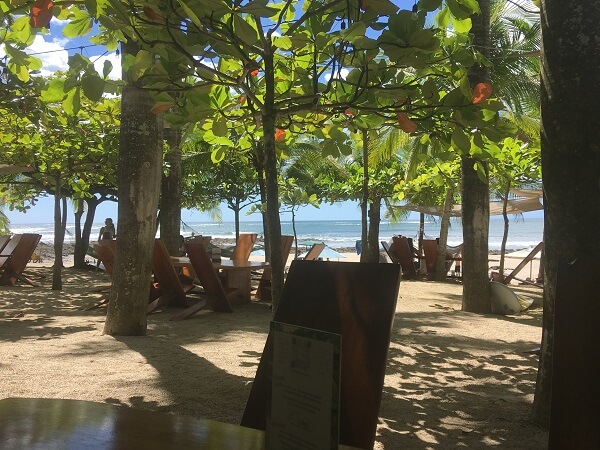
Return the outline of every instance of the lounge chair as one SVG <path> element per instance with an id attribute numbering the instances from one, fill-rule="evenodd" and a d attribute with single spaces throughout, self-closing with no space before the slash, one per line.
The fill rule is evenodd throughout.
<path id="1" fill-rule="evenodd" d="M 259 282 L 256 294 L 256 298 L 263 301 L 271 301 L 271 283 L 272 271 L 270 267 L 263 269 L 262 275 Z M 282 259 L 284 266 L 284 268 L 287 263 L 294 240 L 294 236 L 282 235 L 281 237 Z"/>
<path id="2" fill-rule="evenodd" d="M 535 286 L 543 289 L 543 285 L 526 280 L 515 277 L 528 263 L 532 261 L 535 256 L 544 249 L 544 244 L 545 243 L 541 242 L 536 245 L 526 257 L 518 264 L 516 268 L 503 278 L 502 283 L 507 285 L 514 279 L 523 283 Z"/>
<path id="3" fill-rule="evenodd" d="M 187 294 L 191 292 L 195 287 L 193 283 L 189 278 L 184 276 L 180 277 L 176 272 L 165 244 L 161 239 L 155 239 L 154 250 L 152 264 L 154 275 L 154 280 L 157 284 L 159 297 L 148 305 L 148 314 L 162 306 L 179 306 L 187 308 L 192 306 L 192 302 L 187 298 Z"/>
<path id="4" fill-rule="evenodd" d="M 312 261 L 316 260 L 323 251 L 326 245 L 323 243 L 316 243 L 311 246 L 311 247 L 307 253 L 303 260 L 308 261 Z"/>
<path id="5" fill-rule="evenodd" d="M 360 448 L 373 448 L 382 394 L 391 329 L 393 324 L 400 281 L 400 266 L 388 264 L 332 262 L 295 260 L 291 265 L 274 321 L 342 335 L 339 416 L 339 444 Z M 241 422 L 242 426 L 265 430 L 271 381 L 269 367 L 272 356 L 272 335 L 268 336 Z"/>
<path id="6" fill-rule="evenodd" d="M 115 261 L 115 252 L 116 240 L 106 240 L 99 243 L 94 243 L 93 246 L 94 251 L 98 258 L 98 261 L 101 261 L 107 273 L 112 280 L 113 277 Z M 160 296 L 158 291 L 154 284 L 150 283 L 149 303 L 153 301 Z M 104 306 L 109 302 L 109 298 L 107 296 L 84 310 L 90 310 Z M 94 290 L 94 292 L 105 292 L 111 289 L 109 284 L 108 286 L 102 286 Z"/>
<path id="7" fill-rule="evenodd" d="M 257 238 L 257 234 L 253 233 L 248 233 L 244 234 L 240 234 L 236 242 L 236 244 L 230 259 L 233 260 L 237 260 L 248 261 L 249 257 Z"/>
<path id="8" fill-rule="evenodd" d="M 415 262 L 414 253 L 407 237 L 403 236 L 392 236 L 392 244 L 389 249 L 389 253 L 395 256 L 397 263 L 401 265 L 402 269 L 402 277 L 405 279 L 418 279 L 417 271 L 418 267 L 418 262 Z"/>
<path id="9" fill-rule="evenodd" d="M 14 286 L 18 280 L 22 281 L 33 286 L 38 286 L 28 278 L 22 274 L 24 270 L 31 258 L 42 236 L 39 234 L 19 234 L 13 236 L 5 246 L 0 255 L 0 285 L 9 285 Z"/>
<path id="10" fill-rule="evenodd" d="M 423 249 L 427 272 L 427 278 L 431 280 L 435 279 L 438 253 L 438 242 L 436 238 L 431 240 L 423 240 Z M 448 252 L 447 251 L 445 261 L 445 267 L 447 272 L 454 261 L 459 266 L 460 262 L 462 261 L 462 257 L 454 255 Z"/>
<path id="11" fill-rule="evenodd" d="M 184 246 L 197 277 L 204 290 L 205 299 L 200 300 L 180 313 L 172 317 L 170 320 L 182 320 L 187 318 L 204 308 L 207 304 L 213 311 L 220 312 L 234 312 L 229 300 L 238 295 L 238 289 L 224 288 L 220 281 L 206 248 L 202 242 L 186 242 Z"/>
<path id="12" fill-rule="evenodd" d="M 0 256 L 2 253 L 2 251 L 7 244 L 10 240 L 10 236 L 8 235 L 1 235 L 0 238 Z"/>

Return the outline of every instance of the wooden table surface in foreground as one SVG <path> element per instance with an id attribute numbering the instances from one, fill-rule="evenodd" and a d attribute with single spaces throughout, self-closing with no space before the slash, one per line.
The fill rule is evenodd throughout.
<path id="1" fill-rule="evenodd" d="M 24 398 L 10 398 L 0 400 L 0 446 L 3 450 L 54 449 L 107 449 L 182 450 L 186 449 L 207 450 L 263 450 L 265 445 L 265 435 L 263 431 L 206 419 L 142 410 L 121 406 L 87 401 L 62 399 Z M 340 446 L 340 450 L 352 447 Z"/>
<path id="2" fill-rule="evenodd" d="M 11 398 L 0 400 L 0 448 L 5 449 L 161 449 L 264 449 L 264 432 L 257 430 L 215 421 L 135 409 L 127 407 L 78 400 Z"/>

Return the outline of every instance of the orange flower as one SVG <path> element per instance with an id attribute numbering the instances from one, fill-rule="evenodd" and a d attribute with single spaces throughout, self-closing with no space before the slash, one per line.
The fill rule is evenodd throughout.
<path id="1" fill-rule="evenodd" d="M 30 17 L 30 26 L 34 28 L 48 27 L 52 17 L 53 17 L 52 9 L 54 4 L 52 0 L 36 0 L 32 5 Z"/>
<path id="2" fill-rule="evenodd" d="M 406 113 L 401 112 L 397 114 L 397 119 L 399 126 L 399 128 L 406 132 L 407 133 L 412 133 L 417 131 L 417 126 L 413 121 L 409 119 Z"/>
<path id="3" fill-rule="evenodd" d="M 278 128 L 279 129 L 276 129 L 274 136 L 275 141 L 279 143 L 283 142 L 285 139 L 286 135 L 286 131 L 282 129 Z"/>
<path id="4" fill-rule="evenodd" d="M 491 96 L 492 92 L 492 85 L 488 83 L 479 83 L 473 88 L 473 93 L 472 104 L 476 104 L 486 100 Z"/>

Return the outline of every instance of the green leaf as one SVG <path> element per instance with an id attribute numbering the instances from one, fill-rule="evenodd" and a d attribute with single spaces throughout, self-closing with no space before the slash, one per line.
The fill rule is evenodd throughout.
<path id="1" fill-rule="evenodd" d="M 64 87 L 65 83 L 65 79 L 51 79 L 46 89 L 41 91 L 41 97 L 42 101 L 48 103 L 61 102 L 65 97 Z"/>
<path id="2" fill-rule="evenodd" d="M 228 132 L 227 121 L 223 118 L 222 117 L 218 119 L 213 121 L 212 126 L 212 131 L 215 136 L 221 136 L 219 137 L 227 136 Z"/>
<path id="3" fill-rule="evenodd" d="M 284 36 L 280 37 L 275 37 L 273 40 L 273 44 L 274 46 L 283 50 L 290 50 L 293 48 L 292 39 L 288 36 Z"/>
<path id="4" fill-rule="evenodd" d="M 451 140 L 452 144 L 455 148 L 463 153 L 468 154 L 471 147 L 471 143 L 469 138 L 464 132 L 461 128 L 456 128 L 452 135 Z"/>
<path id="5" fill-rule="evenodd" d="M 112 71 L 113 67 L 112 63 L 108 60 L 106 60 L 104 61 L 103 70 L 103 77 L 106 78 L 107 78 Z"/>
<path id="6" fill-rule="evenodd" d="M 364 37 L 366 30 L 366 26 L 364 22 L 358 21 L 349 26 L 347 29 L 340 32 L 340 36 L 344 39 L 350 42 L 357 38 Z"/>
<path id="7" fill-rule="evenodd" d="M 276 8 L 266 6 L 267 4 L 267 0 L 255 0 L 242 7 L 238 9 L 238 11 L 246 13 L 263 17 L 271 17 L 280 11 Z"/>
<path id="8" fill-rule="evenodd" d="M 462 20 L 458 19 L 454 19 L 453 22 L 453 28 L 459 33 L 467 33 L 471 30 L 472 24 L 471 18 L 470 17 Z"/>
<path id="9" fill-rule="evenodd" d="M 244 42 L 249 45 L 253 45 L 259 40 L 257 30 L 245 20 L 241 16 L 236 14 L 234 17 L 234 31 L 237 36 Z"/>
<path id="10" fill-rule="evenodd" d="M 93 101 L 97 101 L 101 99 L 104 92 L 105 81 L 95 73 L 90 73 L 92 74 L 87 74 L 82 77 L 82 87 L 84 95 L 89 99 Z"/>
<path id="11" fill-rule="evenodd" d="M 88 17 L 72 20 L 63 28 L 62 32 L 65 37 L 72 39 L 88 34 L 91 30 L 93 25 L 93 21 L 91 17 Z"/>
<path id="12" fill-rule="evenodd" d="M 450 20 L 450 12 L 448 8 L 443 8 L 443 9 L 439 11 L 436 15 L 435 20 L 439 28 L 446 28 L 449 26 Z"/>
<path id="13" fill-rule="evenodd" d="M 442 1 L 443 0 L 419 0 L 418 2 L 418 6 L 419 10 L 425 10 L 430 12 L 435 10 L 441 7 Z"/>
<path id="14" fill-rule="evenodd" d="M 452 15 L 456 18 L 462 20 L 469 18 L 472 14 L 476 12 L 471 8 L 463 4 L 463 0 L 446 0 L 446 3 Z M 478 10 L 478 4 L 477 7 Z"/>
<path id="15" fill-rule="evenodd" d="M 75 115 L 79 112 L 81 104 L 80 95 L 80 90 L 81 89 L 77 88 L 70 91 L 65 98 L 62 103 L 63 110 L 69 115 Z"/>

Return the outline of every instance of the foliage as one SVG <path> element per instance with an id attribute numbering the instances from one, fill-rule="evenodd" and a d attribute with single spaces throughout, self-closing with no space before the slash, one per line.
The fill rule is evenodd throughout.
<path id="1" fill-rule="evenodd" d="M 256 172 L 244 154 L 237 152 L 232 147 L 221 161 L 214 162 L 212 148 L 196 133 L 183 147 L 185 158 L 182 165 L 183 171 L 183 206 L 207 211 L 225 201 L 230 209 L 239 210 L 255 202 L 257 193 Z"/>
<path id="2" fill-rule="evenodd" d="M 40 95 L 44 80 L 36 78 L 34 83 L 27 86 L 27 90 L 13 92 L 16 96 L 11 103 L 20 104 L 16 109 L 10 104 L 0 106 L 4 120 L 1 125 L 0 142 L 4 150 L 4 158 L 7 163 L 29 166 L 36 169 L 24 175 L 19 182 L 0 186 L 2 193 L 10 207 L 24 211 L 34 205 L 38 197 L 54 191 L 56 176 L 60 175 L 63 185 L 63 193 L 75 200 L 91 196 L 96 193 L 109 194 L 114 191 L 115 182 L 116 150 L 118 142 L 118 129 L 119 101 L 115 99 L 105 99 L 93 104 L 84 99 L 77 115 L 66 114 L 60 103 L 42 103 Z M 57 78 L 44 81 L 52 84 Z"/>

